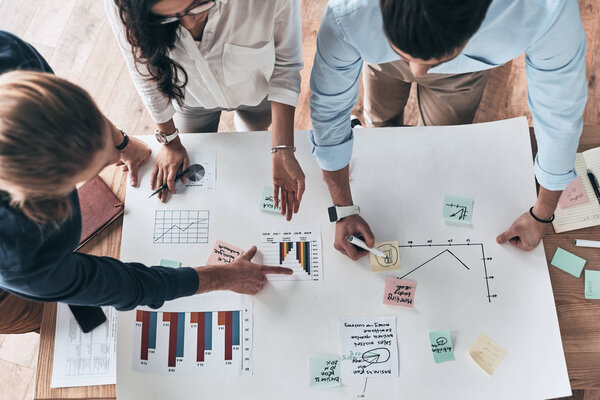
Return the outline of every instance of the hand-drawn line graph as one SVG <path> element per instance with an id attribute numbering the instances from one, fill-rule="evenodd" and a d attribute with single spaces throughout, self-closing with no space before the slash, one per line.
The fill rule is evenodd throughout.
<path id="1" fill-rule="evenodd" d="M 202 243 L 208 243 L 209 229 L 209 210 L 155 210 L 155 216 L 153 240 L 154 243 L 169 244 Z"/>
<path id="2" fill-rule="evenodd" d="M 419 265 L 413 268 L 407 273 L 399 278 L 402 279 L 419 269 L 425 266 L 432 261 L 445 254 L 448 254 L 461 264 L 459 265 L 467 270 L 471 270 L 471 268 L 453 252 L 449 249 L 453 247 L 471 247 L 476 251 L 480 252 L 481 256 L 477 258 L 483 270 L 488 302 L 491 303 L 492 299 L 497 298 L 497 294 L 492 294 L 490 287 L 490 280 L 494 280 L 494 276 L 488 273 L 488 263 L 492 261 L 492 257 L 486 257 L 483 243 L 472 243 L 469 239 L 464 243 L 456 243 L 452 240 L 448 240 L 448 243 L 438 244 L 440 243 L 434 243 L 429 239 L 426 244 L 415 244 L 410 240 L 407 245 L 399 245 L 399 248 L 436 248 L 445 247 L 447 248 L 439 252 Z M 475 267 L 472 264 L 471 267 Z"/>
<path id="3" fill-rule="evenodd" d="M 450 203 L 445 205 L 451 208 L 457 208 L 457 211 L 453 212 L 450 216 L 451 217 L 457 217 L 458 215 L 458 220 L 465 220 L 467 216 L 468 212 L 468 207 L 464 205 Z"/>

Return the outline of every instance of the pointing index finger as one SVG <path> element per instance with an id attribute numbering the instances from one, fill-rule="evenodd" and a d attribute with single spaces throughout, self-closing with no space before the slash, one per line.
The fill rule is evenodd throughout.
<path id="1" fill-rule="evenodd" d="M 293 274 L 293 270 L 289 268 L 284 267 L 270 266 L 262 265 L 260 270 L 266 274 L 276 274 L 291 275 Z"/>

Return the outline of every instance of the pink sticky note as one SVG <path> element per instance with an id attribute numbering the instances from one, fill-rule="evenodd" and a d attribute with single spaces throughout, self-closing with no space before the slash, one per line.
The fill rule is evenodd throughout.
<path id="1" fill-rule="evenodd" d="M 215 265 L 228 264 L 233 262 L 243 254 L 244 250 L 220 240 L 217 240 L 214 247 L 211 251 L 210 255 L 207 261 L 207 265 Z"/>
<path id="2" fill-rule="evenodd" d="M 391 277 L 387 277 L 385 283 L 385 288 L 383 302 L 385 304 L 397 306 L 401 306 L 411 308 L 413 307 L 414 297 L 416 289 L 416 282 L 411 280 L 401 279 Z"/>
<path id="3" fill-rule="evenodd" d="M 585 204 L 589 201 L 587 196 L 582 182 L 581 177 L 575 178 L 563 192 L 559 200 L 559 205 L 562 209 L 581 204 Z"/>

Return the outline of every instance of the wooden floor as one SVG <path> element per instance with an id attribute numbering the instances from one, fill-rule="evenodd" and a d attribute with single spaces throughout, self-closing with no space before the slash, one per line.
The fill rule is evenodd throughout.
<path id="1" fill-rule="evenodd" d="M 34 45 L 48 61 L 57 74 L 81 85 L 90 92 L 100 107 L 112 121 L 131 134 L 151 134 L 155 129 L 134 88 L 113 35 L 104 15 L 103 2 L 99 0 L 0 0 L 0 29 L 12 32 Z M 12 400 L 29 399 L 33 398 L 33 381 L 38 342 L 37 334 L 0 336 L 0 400 Z M 476 118 L 476 122 L 481 122 L 525 115 L 531 120 L 526 101 L 526 81 L 524 67 L 524 57 L 496 69 L 492 73 Z M 585 125 L 600 125 L 600 64 L 600 0 L 579 0 L 588 42 L 587 61 L 589 98 L 584 117 Z M 309 129 L 309 76 L 315 51 L 315 39 L 326 0 L 302 0 L 303 31 L 303 55 L 305 67 L 302 73 L 302 92 L 297 107 L 295 125 L 297 129 Z M 600 400 L 600 390 L 575 391 L 572 399 L 585 400 Z M 406 110 L 406 124 L 417 124 L 417 112 L 413 95 Z M 227 112 L 223 117 L 220 126 L 220 131 L 233 131 L 232 115 Z M 362 108 L 359 101 L 355 110 L 360 115 Z M 600 389 L 600 381 L 594 385 Z"/>

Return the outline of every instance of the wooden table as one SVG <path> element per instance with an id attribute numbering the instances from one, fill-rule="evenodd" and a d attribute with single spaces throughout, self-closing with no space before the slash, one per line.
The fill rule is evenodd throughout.
<path id="1" fill-rule="evenodd" d="M 584 281 L 582 277 L 578 279 L 553 267 L 549 267 L 562 338 L 572 390 L 600 388 L 600 301 L 584 299 Z M 116 399 L 116 385 L 70 388 L 50 389 L 56 317 L 56 304 L 48 304 L 45 309 L 45 313 L 41 328 L 38 366 L 36 376 L 35 399 Z M 600 227 L 593 227 L 556 235 L 550 226 L 544 240 L 544 246 L 548 264 L 553 256 L 557 246 L 573 252 L 587 260 L 586 268 L 600 271 L 600 250 L 583 248 L 573 248 L 573 238 L 600 240 Z M 120 218 L 80 250 L 86 253 L 119 257 L 122 225 Z M 117 168 L 109 168 L 100 174 L 121 200 L 125 200 L 125 176 Z M 600 145 L 600 127 L 585 127 L 579 146 L 580 152 Z M 532 144 L 535 155 L 536 145 L 532 134 Z"/>

